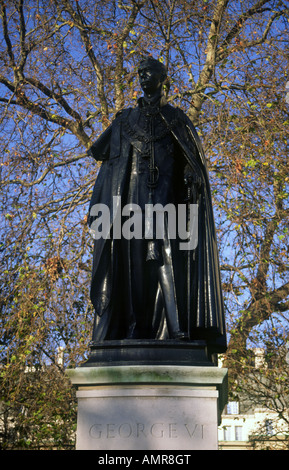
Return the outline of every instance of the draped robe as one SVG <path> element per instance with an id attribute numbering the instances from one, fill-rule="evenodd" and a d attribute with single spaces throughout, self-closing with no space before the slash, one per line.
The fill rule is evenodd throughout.
<path id="1" fill-rule="evenodd" d="M 91 300 L 95 310 L 93 342 L 127 339 L 148 339 L 161 340 L 182 337 L 182 332 L 191 341 L 204 339 L 212 352 L 226 351 L 226 336 L 217 244 L 210 188 L 204 152 L 195 128 L 187 116 L 181 110 L 162 101 L 152 107 L 141 98 L 136 108 L 129 108 L 118 114 L 112 123 L 93 144 L 88 153 L 102 163 L 92 194 L 88 223 L 91 228 L 95 219 L 92 208 L 99 203 L 105 204 L 110 210 L 110 229 L 107 236 L 94 240 L 94 250 L 91 289 Z M 184 181 L 189 172 L 199 181 L 196 200 L 198 205 L 197 230 L 198 239 L 195 249 L 180 250 L 180 237 L 170 238 L 166 223 L 162 240 L 157 240 L 153 245 L 143 236 L 139 238 L 113 237 L 114 216 L 128 204 L 138 204 L 143 222 L 146 203 L 173 204 L 176 208 L 185 203 L 187 188 Z M 148 186 L 152 150 L 154 155 L 154 164 L 157 169 L 157 183 L 151 192 Z M 121 205 L 116 211 L 115 200 Z M 128 218 L 122 215 L 122 225 Z"/>

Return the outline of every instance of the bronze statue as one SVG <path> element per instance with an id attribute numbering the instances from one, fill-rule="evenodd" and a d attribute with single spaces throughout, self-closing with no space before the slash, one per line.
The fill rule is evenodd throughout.
<path id="1" fill-rule="evenodd" d="M 109 226 L 105 236 L 95 237 L 91 291 L 91 298 L 95 311 L 93 335 L 93 344 L 116 340 L 159 341 L 171 340 L 187 343 L 201 340 L 205 342 L 212 352 L 224 352 L 226 348 L 226 335 L 215 228 L 207 169 L 203 150 L 194 126 L 184 112 L 168 104 L 163 92 L 167 72 L 163 64 L 151 57 L 141 61 L 138 72 L 140 84 L 144 94 L 139 100 L 137 107 L 125 109 L 117 114 L 111 125 L 105 130 L 89 150 L 89 154 L 102 163 L 95 185 L 90 205 L 89 227 L 95 227 L 100 215 L 99 208 L 106 206 L 109 210 Z M 185 204 L 187 224 L 192 222 L 191 209 L 197 208 L 193 218 L 196 225 L 197 244 L 182 250 L 179 244 L 185 240 L 177 233 L 170 237 L 168 218 L 165 211 L 162 236 L 157 236 L 155 227 L 148 234 L 148 225 L 153 220 L 151 216 L 148 223 L 146 208 L 174 206 L 177 219 Z M 123 231 L 113 229 L 117 218 L 123 228 L 126 221 L 138 236 L 125 236 Z M 135 218 L 128 219 L 130 214 L 123 207 L 135 209 Z"/>

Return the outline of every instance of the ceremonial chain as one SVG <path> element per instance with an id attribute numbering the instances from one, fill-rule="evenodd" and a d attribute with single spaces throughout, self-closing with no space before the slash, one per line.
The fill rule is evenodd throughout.
<path id="1" fill-rule="evenodd" d="M 170 133 L 174 126 L 178 123 L 177 119 L 172 120 L 170 124 L 166 126 L 165 130 L 157 135 L 153 135 L 148 133 L 144 134 L 143 130 L 134 122 L 134 128 L 129 124 L 129 119 L 122 119 L 122 124 L 125 131 L 129 136 L 145 143 L 156 142 L 162 139 Z M 144 115 L 152 117 L 153 116 L 157 116 L 159 114 L 159 110 L 157 108 L 157 112 L 149 114 L 143 113 Z"/>

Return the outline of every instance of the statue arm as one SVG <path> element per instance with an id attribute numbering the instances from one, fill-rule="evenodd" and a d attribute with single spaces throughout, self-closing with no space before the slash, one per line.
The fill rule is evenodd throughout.
<path id="1" fill-rule="evenodd" d="M 110 146 L 111 137 L 112 131 L 112 125 L 110 125 L 100 136 L 87 152 L 87 155 L 92 156 L 95 160 L 100 161 L 104 161 L 108 159 L 109 158 Z"/>
<path id="2" fill-rule="evenodd" d="M 184 167 L 184 182 L 186 189 L 186 202 L 190 201 L 194 203 L 197 201 L 202 189 L 203 182 L 202 179 L 202 174 L 199 170 L 200 166 L 199 165 L 192 165 L 192 161 L 198 162 L 199 151 L 197 147 L 195 137 L 192 135 L 191 130 L 192 124 L 188 117 L 182 112 L 184 131 L 190 152 L 191 162 L 187 162 Z"/>

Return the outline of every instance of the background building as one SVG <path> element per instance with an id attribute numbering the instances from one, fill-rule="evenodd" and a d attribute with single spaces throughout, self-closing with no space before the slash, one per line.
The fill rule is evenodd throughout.
<path id="1" fill-rule="evenodd" d="M 270 364 L 266 361 L 266 357 L 264 349 L 260 348 L 253 349 L 254 357 L 254 363 L 250 375 L 246 377 L 247 383 L 247 393 L 241 392 L 239 396 L 239 401 L 229 401 L 224 410 L 222 417 L 222 423 L 218 430 L 219 438 L 219 450 L 246 450 L 263 449 L 272 450 L 289 448 L 289 429 L 287 417 L 289 408 L 286 394 L 283 389 L 279 387 L 279 393 L 276 393 L 277 380 L 271 382 L 267 373 L 270 369 Z M 259 387 L 257 391 L 256 383 Z"/>

